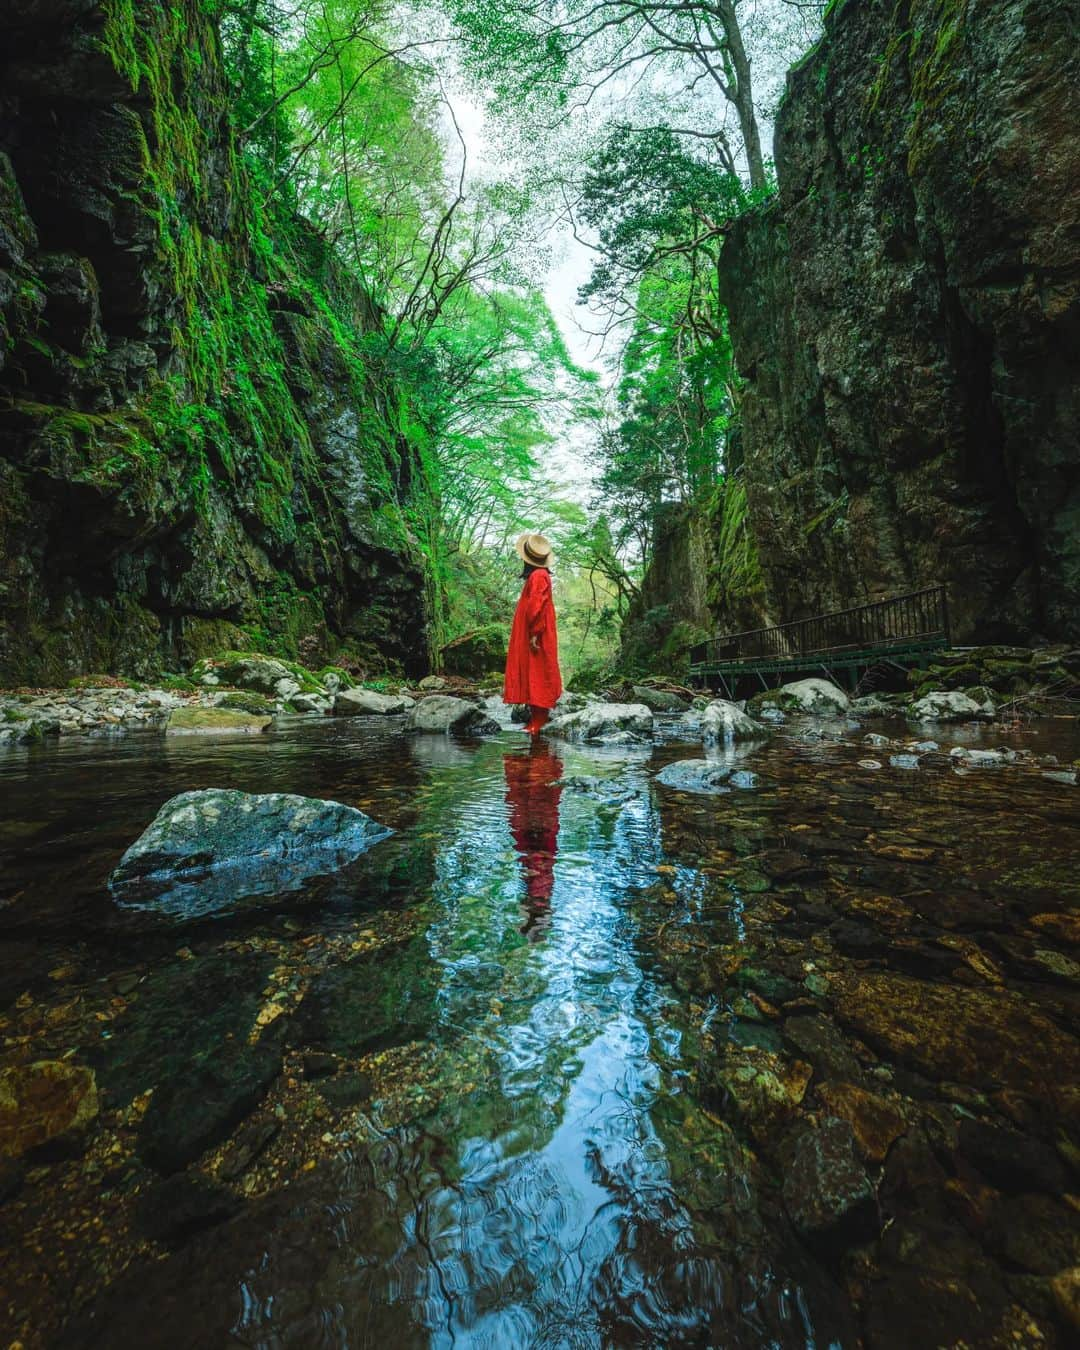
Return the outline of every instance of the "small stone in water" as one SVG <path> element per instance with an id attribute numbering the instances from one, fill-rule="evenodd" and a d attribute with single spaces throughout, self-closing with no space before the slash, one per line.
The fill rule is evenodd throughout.
<path id="1" fill-rule="evenodd" d="M 912 754 L 899 754 L 890 756 L 889 763 L 891 767 L 906 770 L 916 770 L 919 766 L 919 761 L 917 756 Z"/>
<path id="2" fill-rule="evenodd" d="M 879 770 L 883 767 L 880 761 L 873 759 L 863 759 L 858 761 L 858 767 L 867 770 Z"/>

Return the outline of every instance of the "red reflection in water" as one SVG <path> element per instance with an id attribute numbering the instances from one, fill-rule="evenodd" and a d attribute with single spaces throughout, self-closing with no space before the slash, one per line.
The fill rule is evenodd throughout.
<path id="1" fill-rule="evenodd" d="M 533 940 L 540 937 L 550 915 L 550 902 L 554 881 L 554 862 L 556 858 L 563 763 L 542 738 L 536 738 L 526 753 L 509 753 L 504 756 L 504 768 L 511 834 L 520 859 L 526 887 L 526 920 L 521 930 Z"/>

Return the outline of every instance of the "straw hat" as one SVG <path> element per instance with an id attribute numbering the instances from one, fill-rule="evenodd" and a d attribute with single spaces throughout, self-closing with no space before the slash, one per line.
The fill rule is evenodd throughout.
<path id="1" fill-rule="evenodd" d="M 539 567 L 550 567 L 554 560 L 553 550 L 549 541 L 541 534 L 533 532 L 524 532 L 517 539 L 514 546 L 517 553 L 526 564 Z"/>

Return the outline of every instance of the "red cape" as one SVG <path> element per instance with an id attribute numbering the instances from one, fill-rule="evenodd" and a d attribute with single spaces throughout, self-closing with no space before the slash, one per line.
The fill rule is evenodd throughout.
<path id="1" fill-rule="evenodd" d="M 552 709 L 563 691 L 558 661 L 557 634 L 550 573 L 546 568 L 540 568 L 530 574 L 526 580 L 516 609 L 510 635 L 503 698 L 508 704 L 527 704 L 537 708 Z M 530 647 L 530 638 L 539 635 L 539 651 L 533 652 Z"/>

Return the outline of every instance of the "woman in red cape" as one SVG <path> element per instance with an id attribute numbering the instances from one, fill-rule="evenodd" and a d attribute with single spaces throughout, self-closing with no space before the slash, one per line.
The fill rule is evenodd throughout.
<path id="1" fill-rule="evenodd" d="M 525 582 L 515 613 L 510 634 L 503 698 L 507 704 L 528 704 L 530 716 L 525 730 L 531 735 L 538 734 L 562 692 L 551 578 L 549 568 L 554 556 L 549 541 L 540 534 L 525 532 L 515 542 L 515 548 L 524 565 L 523 574 Z"/>

